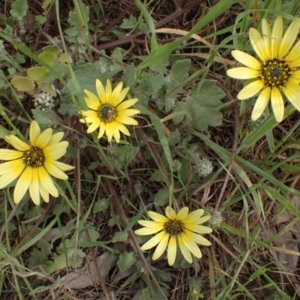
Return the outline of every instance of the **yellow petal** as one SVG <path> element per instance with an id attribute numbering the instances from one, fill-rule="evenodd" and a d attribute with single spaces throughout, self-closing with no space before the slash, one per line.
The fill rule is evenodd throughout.
<path id="1" fill-rule="evenodd" d="M 196 234 L 193 233 L 191 237 L 192 240 L 198 244 L 202 245 L 203 246 L 210 246 L 211 244 L 211 242 L 205 238 L 200 235 Z"/>
<path id="2" fill-rule="evenodd" d="M 100 125 L 98 137 L 99 140 L 104 134 L 105 130 L 105 126 L 101 126 L 101 123 Z"/>
<path id="3" fill-rule="evenodd" d="M 32 178 L 29 185 L 29 193 L 31 197 L 31 198 L 35 205 L 40 205 L 40 201 L 39 184 L 38 172 L 37 168 L 32 168 Z"/>
<path id="4" fill-rule="evenodd" d="M 283 20 L 281 16 L 278 16 L 276 19 L 274 24 L 273 27 L 271 41 L 271 52 L 272 58 L 276 58 L 278 56 L 280 45 L 282 40 L 283 28 Z"/>
<path id="5" fill-rule="evenodd" d="M 212 228 L 204 226 L 192 224 L 185 224 L 186 226 L 184 227 L 191 231 L 198 233 L 203 234 L 211 233 L 212 232 Z"/>
<path id="6" fill-rule="evenodd" d="M 108 142 L 111 142 L 113 135 L 113 129 L 111 123 L 107 123 L 106 126 L 106 133 Z"/>
<path id="7" fill-rule="evenodd" d="M 166 234 L 164 231 L 159 233 L 153 237 L 141 247 L 141 250 L 145 251 L 146 250 L 150 249 L 154 247 L 159 243 L 160 243 L 163 238 Z"/>
<path id="8" fill-rule="evenodd" d="M 101 104 L 99 98 L 93 93 L 87 90 L 84 90 L 85 94 L 86 92 L 87 97 L 84 98 L 87 105 L 90 109 L 97 111 L 99 108 Z"/>
<path id="9" fill-rule="evenodd" d="M 157 246 L 157 247 L 154 253 L 153 252 L 153 256 L 152 259 L 155 260 L 159 258 L 164 252 L 168 244 L 169 239 L 169 235 L 165 233 L 164 234 L 164 235 L 161 240 Z"/>
<path id="10" fill-rule="evenodd" d="M 22 158 L 17 160 L 10 161 L 0 164 L 0 175 L 5 175 L 9 173 L 11 173 L 16 177 L 18 177 L 21 173 L 25 167 L 25 165 Z M 1 186 L 1 182 L 0 184 Z"/>
<path id="11" fill-rule="evenodd" d="M 48 160 L 46 160 L 44 164 L 45 167 L 48 172 L 53 176 L 59 179 L 65 180 L 68 179 L 68 176 L 62 171 L 57 167 L 55 166 L 54 161 Z"/>
<path id="12" fill-rule="evenodd" d="M 101 81 L 98 78 L 96 81 L 96 87 L 97 93 L 101 102 L 103 103 L 103 98 L 105 95 L 105 91 Z"/>
<path id="13" fill-rule="evenodd" d="M 295 108 L 299 111 L 300 111 L 300 87 L 299 85 L 289 84 L 287 86 L 283 88 L 283 90 L 287 98 Z"/>
<path id="14" fill-rule="evenodd" d="M 52 129 L 50 128 L 48 128 L 39 135 L 35 145 L 36 146 L 41 149 L 45 148 L 47 146 L 51 139 L 52 135 Z"/>
<path id="15" fill-rule="evenodd" d="M 135 99 L 130 99 L 123 102 L 119 105 L 117 106 L 116 104 L 117 108 L 117 112 L 118 111 L 124 110 L 134 105 L 138 100 L 137 98 L 133 98 Z"/>
<path id="16" fill-rule="evenodd" d="M 259 70 L 261 69 L 261 65 L 259 61 L 252 56 L 242 51 L 237 50 L 233 50 L 231 53 L 234 58 L 239 62 L 248 67 L 254 69 Z"/>
<path id="17" fill-rule="evenodd" d="M 256 29 L 252 28 L 250 28 L 249 33 L 250 42 L 251 42 L 253 48 L 262 61 L 265 61 L 269 59 L 270 57 L 269 50 L 266 45 L 264 41 L 261 37 L 259 33 Z"/>
<path id="18" fill-rule="evenodd" d="M 270 27 L 267 21 L 263 17 L 262 22 L 262 37 L 265 42 L 266 47 L 269 49 L 270 49 L 271 45 L 271 32 Z"/>
<path id="19" fill-rule="evenodd" d="M 283 37 L 280 46 L 278 56 L 279 58 L 283 58 L 289 51 L 293 45 L 297 37 L 300 27 L 300 20 L 296 20 L 291 23 Z"/>
<path id="20" fill-rule="evenodd" d="M 49 145 L 52 144 L 56 144 L 60 142 L 64 135 L 64 132 L 57 132 L 59 133 L 55 133 L 53 134 L 49 143 Z"/>
<path id="21" fill-rule="evenodd" d="M 117 121 L 126 125 L 138 125 L 138 122 L 134 119 L 130 117 L 120 117 L 122 118 L 117 118 Z"/>
<path id="22" fill-rule="evenodd" d="M 54 161 L 51 163 L 59 169 L 63 171 L 67 171 L 72 170 L 76 167 L 60 162 L 58 161 Z"/>
<path id="23" fill-rule="evenodd" d="M 40 128 L 37 122 L 36 121 L 32 121 L 30 127 L 30 131 L 29 135 L 30 137 L 30 141 L 32 145 L 32 146 L 36 146 L 36 143 L 38 138 L 40 134 Z"/>
<path id="24" fill-rule="evenodd" d="M 183 220 L 188 216 L 189 208 L 187 207 L 183 207 L 177 214 L 176 219 L 179 220 Z"/>
<path id="25" fill-rule="evenodd" d="M 60 158 L 65 154 L 67 150 L 65 149 L 67 148 L 69 144 L 66 140 L 62 142 L 55 144 L 53 144 L 45 148 L 44 149 L 43 151 L 46 158 L 47 159 L 56 160 Z"/>
<path id="26" fill-rule="evenodd" d="M 91 133 L 98 129 L 99 125 L 100 125 L 99 122 L 95 122 L 93 123 L 88 127 L 87 132 L 87 133 Z"/>
<path id="27" fill-rule="evenodd" d="M 0 175 L 2 175 L 0 178 L 0 189 L 4 188 L 5 187 L 15 180 L 17 178 L 18 178 L 23 171 L 25 167 L 23 161 L 17 160 L 13 161 L 1 164 Z"/>
<path id="28" fill-rule="evenodd" d="M 45 167 L 40 167 L 42 168 L 37 168 L 40 185 L 44 191 L 50 194 L 54 197 L 58 197 L 58 191 L 53 182 L 47 171 L 43 168 Z"/>
<path id="29" fill-rule="evenodd" d="M 253 121 L 255 121 L 262 115 L 266 108 L 269 102 L 270 97 L 271 93 L 271 89 L 268 87 L 262 91 L 256 101 L 252 112 L 252 116 L 251 117 Z"/>
<path id="30" fill-rule="evenodd" d="M 183 240 L 186 246 L 189 250 L 195 257 L 200 258 L 202 257 L 202 254 L 199 248 L 195 242 L 193 241 L 192 237 L 193 237 L 192 233 L 186 232 L 181 234 L 182 238 L 182 242 Z"/>
<path id="31" fill-rule="evenodd" d="M 6 161 L 10 160 L 14 160 L 23 156 L 24 152 L 20 151 L 18 151 L 7 149 L 0 149 L 0 160 Z M 0 168 L 1 170 L 1 166 Z"/>
<path id="32" fill-rule="evenodd" d="M 293 62 L 296 59 L 300 57 L 300 41 L 299 39 L 292 49 L 288 55 L 287 54 L 286 60 L 289 61 Z M 298 65 L 293 65 L 293 67 L 297 66 Z"/>
<path id="33" fill-rule="evenodd" d="M 273 87 L 271 93 L 271 103 L 274 113 L 275 117 L 277 122 L 281 122 L 283 118 L 284 114 L 284 104 L 282 96 L 280 92 L 277 88 Z"/>
<path id="34" fill-rule="evenodd" d="M 239 68 L 235 68 L 227 70 L 227 75 L 233 78 L 238 79 L 249 79 L 256 78 L 260 76 L 260 71 L 258 70 L 253 69 L 245 67 L 237 67 Z"/>
<path id="35" fill-rule="evenodd" d="M 195 224 L 199 224 L 198 222 L 203 214 L 204 214 L 204 210 L 203 209 L 199 209 L 194 211 L 193 211 L 190 213 L 185 221 L 186 222 L 190 222 Z M 209 215 L 208 217 L 210 217 Z"/>
<path id="36" fill-rule="evenodd" d="M 167 222 L 169 219 L 162 215 L 152 211 L 149 211 L 148 214 L 151 219 L 156 222 Z"/>
<path id="37" fill-rule="evenodd" d="M 18 138 L 16 136 L 10 135 L 11 136 L 6 136 L 4 139 L 11 145 L 16 149 L 20 151 L 26 151 L 30 149 L 30 146 L 24 142 L 22 141 Z"/>
<path id="38" fill-rule="evenodd" d="M 237 96 L 238 99 L 240 100 L 244 100 L 250 98 L 254 96 L 264 87 L 264 82 L 263 84 L 262 80 L 259 80 L 252 82 L 244 87 L 239 93 Z"/>
<path id="39" fill-rule="evenodd" d="M 176 214 L 172 207 L 168 206 L 165 208 L 165 215 L 166 215 L 168 219 L 172 220 L 176 219 Z"/>
<path id="40" fill-rule="evenodd" d="M 174 264 L 176 257 L 177 251 L 177 247 L 176 238 L 173 236 L 171 236 L 170 239 L 168 246 L 167 253 L 168 264 L 171 266 Z"/>
<path id="41" fill-rule="evenodd" d="M 119 130 L 115 128 L 113 131 L 113 136 L 117 143 L 121 142 L 120 141 L 120 134 Z"/>
<path id="42" fill-rule="evenodd" d="M 15 187 L 14 194 L 14 201 L 16 204 L 20 202 L 24 196 L 29 187 L 29 185 L 32 179 L 32 168 L 28 167 L 27 167 L 22 174 L 19 179 Z"/>
<path id="43" fill-rule="evenodd" d="M 114 106 L 118 106 L 120 102 L 121 103 L 123 101 L 127 94 L 129 90 L 129 87 L 128 87 L 124 89 L 119 95 L 117 99 L 111 103 Z"/>
<path id="44" fill-rule="evenodd" d="M 47 203 L 49 202 L 49 194 L 48 192 L 44 190 L 42 186 L 40 186 L 40 194 L 43 200 Z"/>
<path id="45" fill-rule="evenodd" d="M 193 261 L 190 251 L 186 245 L 184 240 L 182 236 L 183 235 L 179 235 L 178 240 L 179 246 L 182 253 L 185 259 L 190 263 L 194 262 Z"/>
<path id="46" fill-rule="evenodd" d="M 157 233 L 163 229 L 163 228 L 164 227 L 160 228 L 159 227 L 153 228 L 148 227 L 146 228 L 137 229 L 135 232 L 135 234 L 140 235 L 151 235 Z"/>
<path id="47" fill-rule="evenodd" d="M 118 130 L 119 130 L 124 134 L 128 136 L 130 136 L 130 132 L 128 130 L 123 124 L 119 123 L 118 126 Z"/>

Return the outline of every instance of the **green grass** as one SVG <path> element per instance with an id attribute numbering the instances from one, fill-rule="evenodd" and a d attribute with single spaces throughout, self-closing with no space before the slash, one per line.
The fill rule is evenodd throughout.
<path id="1" fill-rule="evenodd" d="M 5 1 L 0 10 L 0 99 L 0 149 L 8 148 L 3 136 L 11 134 L 27 140 L 30 121 L 35 119 L 43 130 L 50 127 L 56 132 L 62 131 L 70 146 L 62 161 L 75 167 L 66 181 L 55 180 L 60 196 L 35 207 L 27 192 L 20 204 L 13 202 L 14 182 L 0 191 L 0 299 L 159 299 L 298 299 L 300 295 L 297 290 L 298 240 L 300 210 L 299 161 L 299 112 L 286 101 L 284 120 L 278 125 L 270 107 L 258 121 L 251 121 L 251 114 L 256 97 L 242 102 L 235 98 L 245 82 L 227 77 L 226 71 L 237 65 L 230 53 L 234 48 L 254 55 L 248 36 L 249 27 L 254 27 L 261 31 L 261 19 L 265 18 L 272 23 L 278 15 L 283 15 L 285 27 L 300 13 L 298 1 L 212 1 L 195 5 L 187 1 L 119 1 L 43 1 L 45 7 L 21 0 Z M 191 211 L 202 208 L 213 217 L 207 225 L 213 228 L 213 233 L 205 236 L 213 243 L 210 247 L 200 247 L 203 257 L 189 264 L 179 253 L 174 266 L 168 266 L 165 252 L 158 261 L 152 261 L 153 250 L 143 252 L 139 247 L 150 238 L 135 235 L 134 230 L 140 227 L 137 220 L 146 219 L 149 210 L 163 214 L 167 204 L 177 209 L 187 206 Z M 128 98 L 138 98 L 138 126 L 128 126 L 131 136 L 121 135 L 121 143 L 108 142 L 106 136 L 98 140 L 97 133 L 87 134 L 86 124 L 80 122 L 79 110 L 86 110 L 84 89 L 95 92 L 95 79 L 112 81 L 114 88 L 119 81 L 130 88 Z M 52 109 L 43 111 L 34 107 L 34 100 L 43 90 L 52 93 L 55 105 Z M 62 279 L 77 273 L 81 275 L 79 282 L 66 284 Z M 202 175 L 206 157 L 214 168 L 207 176 Z"/>

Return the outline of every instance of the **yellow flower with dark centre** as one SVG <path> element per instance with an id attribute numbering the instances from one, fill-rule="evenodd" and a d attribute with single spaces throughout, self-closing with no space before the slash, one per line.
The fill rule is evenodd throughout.
<path id="1" fill-rule="evenodd" d="M 35 205 L 40 205 L 40 195 L 45 202 L 49 202 L 49 194 L 54 197 L 58 197 L 58 191 L 53 182 L 51 176 L 64 180 L 68 178 L 64 171 L 72 170 L 75 167 L 56 161 L 65 154 L 69 143 L 61 140 L 64 134 L 63 132 L 53 133 L 51 128 L 41 132 L 37 121 L 31 121 L 29 136 L 31 141 L 28 144 L 13 135 L 3 137 L 6 142 L 13 146 L 17 150 L 4 149 L 0 149 L 0 160 L 8 161 L 0 164 L 0 189 L 2 189 L 18 178 L 15 188 L 13 198 L 15 203 L 19 203 L 22 199 L 28 189 L 30 196 Z"/>
<path id="2" fill-rule="evenodd" d="M 210 216 L 204 216 L 203 218 L 204 210 L 202 209 L 196 210 L 190 213 L 187 207 L 182 208 L 176 215 L 175 211 L 172 208 L 168 206 L 165 211 L 166 217 L 150 210 L 148 213 L 149 217 L 154 221 L 143 220 L 139 220 L 138 223 L 145 227 L 134 231 L 138 235 L 147 235 L 156 234 L 140 248 L 143 250 L 147 250 L 157 246 L 153 256 L 154 260 L 158 259 L 164 252 L 167 248 L 168 265 L 173 265 L 175 261 L 177 253 L 177 248 L 179 247 L 184 257 L 189 263 L 193 263 L 192 254 L 197 258 L 201 258 L 202 254 L 197 244 L 210 247 L 211 243 L 201 235 L 211 233 L 212 229 L 208 227 L 200 225 L 204 223 L 210 219 Z"/>
<path id="3" fill-rule="evenodd" d="M 122 90 L 123 84 L 122 82 L 118 83 L 113 91 L 110 80 L 107 80 L 105 89 L 100 80 L 96 79 L 96 85 L 97 95 L 87 90 L 84 90 L 87 96 L 85 99 L 86 103 L 89 108 L 87 111 L 82 110 L 81 113 L 84 117 L 79 121 L 89 124 L 87 132 L 91 133 L 99 128 L 99 132 L 98 137 L 99 139 L 106 133 L 109 143 L 114 136 L 116 142 L 120 142 L 120 132 L 129 136 L 130 134 L 128 130 L 124 125 L 136 125 L 139 123 L 131 117 L 141 112 L 136 109 L 128 109 L 139 100 L 135 98 L 123 101 L 129 91 L 128 87 Z"/>
<path id="4" fill-rule="evenodd" d="M 300 20 L 298 19 L 292 22 L 283 36 L 283 22 L 282 17 L 277 17 L 272 32 L 268 23 L 264 18 L 262 21 L 262 36 L 255 28 L 250 28 L 249 35 L 252 46 L 261 61 L 242 51 L 236 50 L 232 50 L 232 57 L 247 67 L 239 67 L 228 70 L 227 74 L 231 77 L 238 79 L 252 79 L 253 81 L 244 87 L 236 97 L 240 100 L 244 100 L 252 97 L 259 93 L 259 94 L 252 112 L 252 119 L 255 121 L 262 115 L 270 100 L 277 122 L 281 122 L 284 115 L 284 101 L 282 93 L 300 112 L 300 73 L 299 69 L 300 63 L 300 40 L 293 46 L 298 34 L 300 26 Z"/>

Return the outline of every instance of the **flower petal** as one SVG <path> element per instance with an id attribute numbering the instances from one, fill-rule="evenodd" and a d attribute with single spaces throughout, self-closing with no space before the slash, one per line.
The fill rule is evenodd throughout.
<path id="1" fill-rule="evenodd" d="M 9 143 L 11 145 L 16 149 L 20 151 L 26 151 L 30 149 L 30 146 L 24 142 L 20 140 L 20 139 L 13 135 L 9 135 L 11 136 L 6 136 L 4 137 L 5 141 Z"/>
<path id="2" fill-rule="evenodd" d="M 29 187 L 31 180 L 32 182 L 32 177 L 33 171 L 32 173 L 32 168 L 28 167 L 27 167 L 22 174 L 19 179 L 15 187 L 14 194 L 14 201 L 16 204 L 20 202 L 24 196 Z"/>
<path id="3" fill-rule="evenodd" d="M 259 61 L 257 59 L 250 55 L 242 51 L 237 50 L 233 50 L 231 53 L 234 58 L 239 62 L 248 67 L 252 69 L 260 70 L 261 69 L 261 65 Z"/>
<path id="4" fill-rule="evenodd" d="M 274 113 L 275 117 L 277 122 L 281 122 L 283 118 L 284 114 L 284 105 L 283 98 L 278 88 L 274 87 L 271 92 L 271 103 Z"/>
<path id="5" fill-rule="evenodd" d="M 261 92 L 255 103 L 252 113 L 251 117 L 253 121 L 255 121 L 262 115 L 266 108 L 269 102 L 270 97 L 271 93 L 271 89 L 272 88 L 268 87 Z"/>
<path id="6" fill-rule="evenodd" d="M 241 90 L 237 96 L 238 99 L 240 100 L 244 100 L 250 98 L 254 96 L 264 87 L 264 82 L 263 84 L 262 80 L 259 80 L 252 82 L 247 85 Z"/>
<path id="7" fill-rule="evenodd" d="M 93 93 L 87 90 L 84 90 L 84 91 L 87 96 L 88 97 L 84 97 L 84 99 L 88 107 L 93 110 L 96 111 L 98 110 L 101 104 L 101 103 L 98 97 Z"/>
<path id="8" fill-rule="evenodd" d="M 279 58 L 283 58 L 289 51 L 293 45 L 297 37 L 300 27 L 300 21 L 299 19 L 297 20 L 292 22 L 285 33 L 282 39 L 279 50 L 278 56 Z"/>
<path id="9" fill-rule="evenodd" d="M 253 69 L 245 67 L 237 67 L 239 68 L 235 68 L 227 70 L 227 75 L 233 78 L 238 79 L 249 79 L 256 78 L 260 76 L 260 71 L 258 70 Z"/>
<path id="10" fill-rule="evenodd" d="M 38 173 L 38 169 L 36 168 L 31 168 L 32 176 L 29 186 L 29 193 L 31 197 L 31 198 L 35 205 L 40 205 L 40 193 Z"/>
<path id="11" fill-rule="evenodd" d="M 164 231 L 159 233 L 153 237 L 148 241 L 141 247 L 141 250 L 146 251 L 144 250 L 148 250 L 154 247 L 159 243 L 160 243 L 163 238 L 166 234 Z"/>
<path id="12" fill-rule="evenodd" d="M 153 254 L 152 259 L 155 260 L 161 257 L 161 256 L 164 252 L 168 244 L 169 238 L 169 234 L 167 234 L 164 232 L 163 231 L 164 235 L 161 240 L 157 246 L 157 247 L 154 253 Z"/>
<path id="13" fill-rule="evenodd" d="M 30 127 L 30 133 L 29 131 L 30 141 L 32 146 L 37 146 L 36 143 L 38 138 L 40 134 L 41 133 L 40 128 L 37 122 L 36 121 L 32 121 Z"/>
<path id="14" fill-rule="evenodd" d="M 169 220 L 168 218 L 162 215 L 152 211 L 148 211 L 148 214 L 151 219 L 156 222 L 168 222 Z"/>
<path id="15" fill-rule="evenodd" d="M 274 24 L 273 27 L 271 41 L 271 52 L 272 58 L 276 58 L 278 56 L 281 43 L 282 39 L 283 29 L 283 20 L 281 16 L 278 16 L 276 19 Z"/>
<path id="16" fill-rule="evenodd" d="M 17 151 L 8 149 L 0 149 L 0 160 L 6 161 L 10 160 L 14 160 L 19 158 L 23 156 L 24 154 L 25 153 L 21 151 Z"/>
<path id="17" fill-rule="evenodd" d="M 168 206 L 165 208 L 165 213 L 168 219 L 173 220 L 177 219 L 176 218 L 176 214 L 172 207 Z"/>
<path id="18" fill-rule="evenodd" d="M 171 236 L 170 239 L 168 246 L 167 253 L 168 264 L 171 266 L 174 264 L 176 258 L 177 250 L 177 245 L 176 238 L 173 236 Z"/>
<path id="19" fill-rule="evenodd" d="M 270 57 L 269 49 L 267 47 L 264 41 L 261 37 L 260 33 L 255 29 L 254 28 L 250 28 L 249 33 L 250 42 L 251 42 L 253 48 L 262 61 L 265 61 L 269 59 Z"/>
<path id="20" fill-rule="evenodd" d="M 300 87 L 299 85 L 289 84 L 287 86 L 283 88 L 283 90 L 287 98 L 298 111 L 300 111 Z"/>
<path id="21" fill-rule="evenodd" d="M 42 149 L 47 146 L 51 139 L 52 135 L 52 130 L 53 129 L 49 128 L 45 130 L 39 135 L 37 140 L 35 146 L 41 149 Z"/>

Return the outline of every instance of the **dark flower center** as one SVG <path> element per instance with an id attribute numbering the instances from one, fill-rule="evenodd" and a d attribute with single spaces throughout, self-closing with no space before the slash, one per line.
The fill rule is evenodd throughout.
<path id="1" fill-rule="evenodd" d="M 288 80 L 290 76 L 292 71 L 288 64 L 285 60 L 276 58 L 275 59 L 269 60 L 266 62 L 262 64 L 261 74 L 260 75 L 262 80 L 265 85 L 266 86 L 271 88 L 275 87 L 280 88 L 285 87 Z"/>
<path id="2" fill-rule="evenodd" d="M 106 104 L 99 107 L 98 114 L 100 118 L 104 123 L 108 123 L 113 121 L 115 120 L 117 116 L 117 112 L 115 107 Z"/>
<path id="3" fill-rule="evenodd" d="M 25 165 L 28 167 L 36 168 L 40 167 L 44 165 L 45 157 L 42 149 L 41 149 L 37 147 L 32 147 L 24 153 L 23 158 Z"/>
<path id="4" fill-rule="evenodd" d="M 174 219 L 176 220 L 170 220 L 164 224 L 164 230 L 172 236 L 176 236 L 183 232 L 184 228 L 184 225 L 182 221 L 178 220 Z"/>

